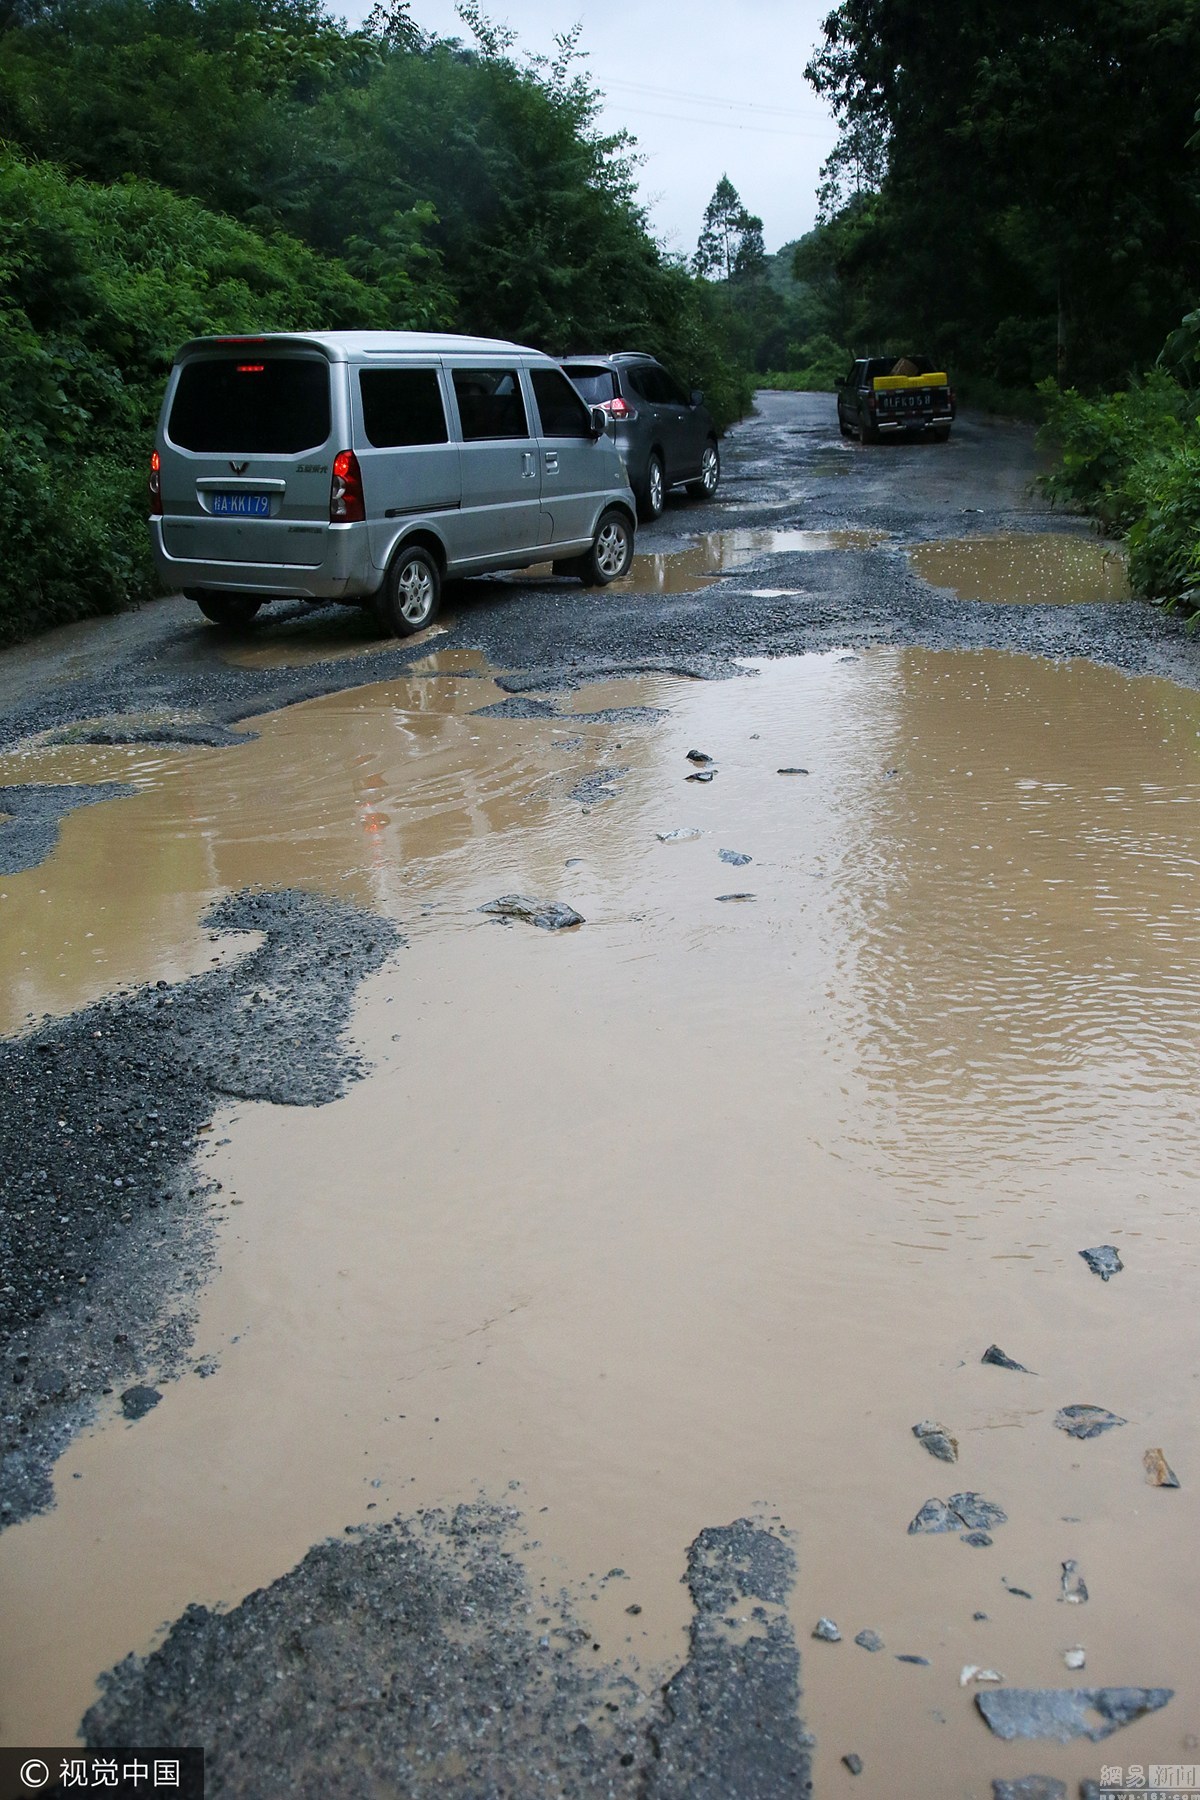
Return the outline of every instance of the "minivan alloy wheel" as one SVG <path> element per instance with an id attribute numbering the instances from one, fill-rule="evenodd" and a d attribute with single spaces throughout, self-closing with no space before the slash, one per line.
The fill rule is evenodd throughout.
<path id="1" fill-rule="evenodd" d="M 415 627 L 423 625 L 429 615 L 434 592 L 434 587 L 430 572 L 423 560 L 414 559 L 407 562 L 399 573 L 396 584 L 398 609 L 408 623 Z"/>
<path id="2" fill-rule="evenodd" d="M 628 573 L 633 558 L 633 531 L 631 521 L 620 511 L 612 508 L 601 516 L 590 551 L 580 560 L 579 571 L 581 580 L 588 586 L 602 586 L 619 579 Z"/>
<path id="3" fill-rule="evenodd" d="M 418 545 L 400 551 L 394 562 L 387 582 L 375 602 L 382 620 L 397 636 L 409 636 L 432 622 L 438 612 L 441 590 L 441 571 L 431 552 L 423 546 Z"/>

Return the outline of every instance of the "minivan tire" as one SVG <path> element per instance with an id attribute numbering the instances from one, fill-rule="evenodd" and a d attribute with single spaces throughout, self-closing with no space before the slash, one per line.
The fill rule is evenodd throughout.
<path id="1" fill-rule="evenodd" d="M 250 595 L 191 592 L 187 597 L 193 599 L 205 617 L 214 624 L 233 629 L 245 629 L 254 620 L 263 603 L 260 598 Z"/>
<path id="2" fill-rule="evenodd" d="M 585 586 L 604 586 L 627 575 L 633 559 L 634 531 L 626 514 L 614 508 L 603 513 L 598 523 L 592 546 L 579 561 L 579 577 Z"/>
<path id="3" fill-rule="evenodd" d="M 660 518 L 665 508 L 666 490 L 664 465 L 658 453 L 654 451 L 649 460 L 644 483 L 639 496 L 639 515 L 645 522 L 652 522 Z"/>
<path id="4" fill-rule="evenodd" d="M 441 572 L 434 555 L 420 544 L 400 550 L 394 558 L 386 581 L 377 598 L 377 611 L 383 623 L 397 636 L 413 635 L 433 622 L 439 610 L 441 597 Z"/>

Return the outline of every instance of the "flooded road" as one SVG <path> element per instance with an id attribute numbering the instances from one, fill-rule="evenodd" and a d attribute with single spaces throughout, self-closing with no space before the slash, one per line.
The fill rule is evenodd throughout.
<path id="1" fill-rule="evenodd" d="M 909 559 L 914 570 L 933 586 L 953 589 L 961 598 L 992 602 L 1067 606 L 1131 598 L 1124 550 L 1115 543 L 1065 534 L 1010 532 L 920 544 L 910 551 Z"/>
<path id="2" fill-rule="evenodd" d="M 1193 903 L 1200 776 L 1200 697 L 1167 682 L 991 651 L 864 650 L 755 661 L 723 683 L 654 675 L 578 688 L 552 717 L 480 716 L 507 699 L 481 656 L 436 648 L 408 675 L 257 719 L 258 741 L 225 749 L 57 748 L 0 759 L 0 782 L 124 780 L 139 792 L 68 815 L 49 861 L 0 882 L 0 958 L 15 971 L 4 1031 L 128 984 L 174 979 L 238 950 L 196 924 L 211 898 L 242 887 L 293 885 L 355 901 L 397 921 L 408 943 L 361 987 L 352 1036 L 373 1071 L 333 1104 L 308 1110 L 234 1101 L 214 1123 L 201 1172 L 217 1182 L 218 1269 L 202 1295 L 195 1347 L 217 1372 L 164 1385 L 162 1404 L 132 1426 L 114 1409 L 58 1462 L 55 1509 L 1 1535 L 3 1734 L 68 1743 L 103 1672 L 195 1601 L 230 1607 L 346 1526 L 485 1493 L 520 1505 L 539 1543 L 529 1559 L 548 1584 L 572 1586 L 597 1643 L 671 1669 L 690 1614 L 681 1551 L 707 1524 L 776 1515 L 793 1534 L 799 1574 L 791 1601 L 818 1794 L 838 1791 L 847 1752 L 864 1758 L 856 1794 L 987 1797 L 992 1776 L 1099 1777 L 1101 1762 L 1183 1762 L 1200 1723 L 1189 1576 L 1197 1530 L 1195 1397 L 1200 929 Z M 1105 1747 L 1005 1744 L 990 1736 L 959 1673 L 969 1663 L 1000 1670 L 1009 1686 L 1169 1685 L 1176 1699 Z M 976 1490 L 1008 1514 L 983 1548 L 906 1530 L 926 1500 Z M 562 934 L 495 922 L 477 908 L 509 892 L 567 901 L 586 923 Z M 1127 1423 L 1088 1443 L 1053 1428 L 1060 1407 L 1107 1406 Z M 954 1468 L 927 1455 L 911 1429 L 940 1421 L 959 1442 Z M 1101 1243 L 1118 1247 L 1125 1270 L 1102 1283 L 1077 1254 Z M 1183 1487 L 1147 1486 L 1146 1448 L 1161 1446 Z M 1061 1600 L 1066 1560 L 1086 1577 L 1086 1605 Z M 982 1364 L 993 1343 L 1034 1374 Z M 811 1641 L 818 1616 L 838 1622 L 842 1643 Z M 691 782 L 693 748 L 713 758 L 711 782 Z M 616 1566 L 629 1581 L 594 1589 L 587 1577 Z M 1062 1653 L 1079 1644 L 1087 1674 L 1070 1675 Z M 851 1641 L 865 1627 L 883 1638 L 882 1655 Z"/>

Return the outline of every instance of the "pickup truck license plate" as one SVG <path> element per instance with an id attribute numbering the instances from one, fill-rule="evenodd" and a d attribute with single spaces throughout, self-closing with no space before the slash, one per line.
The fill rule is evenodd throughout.
<path id="1" fill-rule="evenodd" d="M 246 517 L 268 517 L 270 512 L 270 496 L 266 494 L 246 492 L 217 492 L 212 495 L 212 512 L 217 515 L 232 515 Z"/>

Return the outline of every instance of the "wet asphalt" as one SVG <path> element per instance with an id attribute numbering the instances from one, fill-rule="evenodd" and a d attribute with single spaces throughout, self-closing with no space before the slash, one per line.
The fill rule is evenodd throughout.
<path id="1" fill-rule="evenodd" d="M 82 1729 L 91 1744 L 205 1743 L 211 1755 L 209 1795 L 629 1795 L 661 1800 L 773 1800 L 810 1791 L 810 1741 L 801 1727 L 801 1661 L 783 1606 L 793 1575 L 792 1553 L 777 1524 L 716 1521 L 679 1555 L 696 1611 L 685 1665 L 646 1682 L 594 1654 L 563 1601 L 542 1640 L 531 1632 L 517 1512 L 477 1502 L 454 1513 L 403 1518 L 314 1547 L 298 1568 L 227 1615 L 190 1607 L 156 1652 L 112 1671 Z M 999 649 L 1075 657 L 1200 686 L 1200 648 L 1181 623 L 1144 604 L 1025 607 L 962 602 L 913 575 L 904 551 L 915 542 L 999 531 L 1088 531 L 1087 522 L 1051 512 L 1031 488 L 1038 458 L 1026 427 L 967 416 L 946 445 L 845 443 L 828 396 L 761 394 L 758 414 L 727 437 L 718 499 L 701 506 L 673 496 L 661 521 L 639 534 L 639 550 L 681 549 L 695 533 L 747 528 L 884 531 L 890 542 L 870 550 L 774 554 L 694 593 L 652 596 L 587 591 L 572 581 L 471 580 L 447 597 L 445 634 L 285 670 L 238 667 L 225 660 L 233 642 L 179 598 L 59 632 L 0 657 L 0 747 L 28 741 L 230 743 L 254 731 L 254 717 L 314 696 L 396 676 L 437 650 L 482 651 L 519 716 L 592 681 L 651 671 L 736 679 L 738 658 L 880 644 Z M 319 1106 L 363 1073 L 341 1043 L 357 982 L 404 946 L 390 923 L 308 894 L 231 895 L 205 921 L 213 933 L 261 931 L 262 946 L 231 967 L 103 1001 L 0 1044 L 0 1412 L 0 1529 L 53 1504 L 54 1463 L 76 1430 L 121 1401 L 135 1430 L 142 1387 L 195 1373 L 190 1305 L 211 1264 L 210 1189 L 198 1184 L 191 1159 L 216 1108 L 232 1095 Z M 0 873 L 30 868 L 52 854 L 62 813 L 128 790 L 111 783 L 88 790 L 16 785 L 0 789 Z M 264 612 L 253 636 L 263 643 L 282 617 L 316 641 L 361 644 L 365 624 L 356 614 L 288 605 Z"/>

